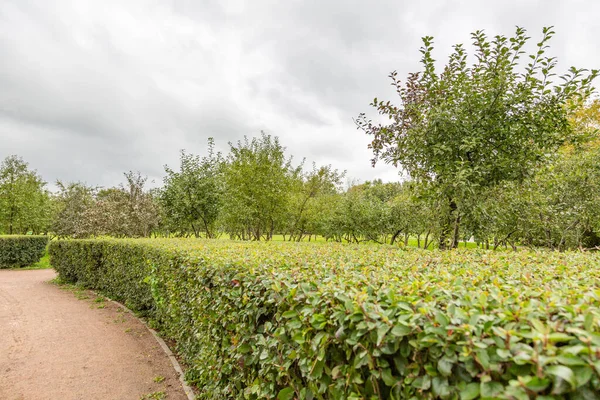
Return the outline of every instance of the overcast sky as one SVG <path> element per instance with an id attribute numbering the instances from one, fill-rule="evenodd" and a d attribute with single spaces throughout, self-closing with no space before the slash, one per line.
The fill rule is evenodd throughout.
<path id="1" fill-rule="evenodd" d="M 470 32 L 484 28 L 489 35 L 513 33 L 515 25 L 523 26 L 534 39 L 540 38 L 542 26 L 554 25 L 557 34 L 551 44 L 562 71 L 571 65 L 588 68 L 599 68 L 600 1 L 522 1 L 278 0 L 213 0 L 0 0 L 0 159 L 14 153 L 20 155 L 49 182 L 78 180 L 104 186 L 121 183 L 123 171 L 138 170 L 159 184 L 166 164 L 177 167 L 179 149 L 199 154 L 205 153 L 207 137 L 214 137 L 220 150 L 227 151 L 227 142 L 260 134 L 261 129 L 278 137 L 296 159 L 331 165 L 362 181 L 370 179 L 398 180 L 397 170 L 387 166 L 370 167 L 369 137 L 356 129 L 352 119 L 362 112 L 372 112 L 368 104 L 375 97 L 395 100 L 387 75 L 397 69 L 401 77 L 419 69 L 420 37 L 434 35 L 437 60 L 444 59 L 455 43 L 470 43 Z"/>

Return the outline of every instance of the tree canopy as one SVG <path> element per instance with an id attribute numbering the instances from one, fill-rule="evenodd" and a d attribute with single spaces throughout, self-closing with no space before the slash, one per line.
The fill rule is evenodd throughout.
<path id="1" fill-rule="evenodd" d="M 379 160 L 402 168 L 413 179 L 427 186 L 436 197 L 445 199 L 447 205 L 439 247 L 456 246 L 461 215 L 466 212 L 465 204 L 482 189 L 507 181 L 522 181 L 530 176 L 572 136 L 573 128 L 568 117 L 593 93 L 592 82 L 599 71 L 573 68 L 559 77 L 554 72 L 558 60 L 546 54 L 554 31 L 550 28 L 544 28 L 542 38 L 530 54 L 525 51 L 529 39 L 524 28 L 517 28 L 513 37 L 499 35 L 491 39 L 482 31 L 473 32 L 474 61 L 471 65 L 467 51 L 463 45 L 456 45 L 445 67 L 438 73 L 433 55 L 433 37 L 424 37 L 421 52 L 422 71 L 410 74 L 405 82 L 400 81 L 395 71 L 390 76 L 400 99 L 399 106 L 376 98 L 371 105 L 390 122 L 376 123 L 361 114 L 357 120 L 358 126 L 372 136 L 373 164 Z M 445 242 L 454 224 L 454 236 L 450 243 Z"/>
<path id="2" fill-rule="evenodd" d="M 51 213 L 49 206 L 49 194 L 46 188 L 46 184 L 36 171 L 32 171 L 24 160 L 15 154 L 6 158 L 0 166 L 0 232 L 11 234 L 15 233 L 24 234 L 29 232 L 38 233 L 45 233 L 50 225 Z"/>

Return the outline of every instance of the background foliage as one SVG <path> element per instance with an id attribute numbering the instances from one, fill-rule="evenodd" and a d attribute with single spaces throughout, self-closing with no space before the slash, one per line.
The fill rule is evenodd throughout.
<path id="1" fill-rule="evenodd" d="M 554 69 L 558 60 L 546 54 L 554 31 L 549 27 L 543 29 L 542 38 L 528 55 L 525 49 L 529 38 L 524 28 L 517 28 L 513 37 L 498 35 L 491 39 L 482 31 L 474 32 L 471 36 L 474 49 L 474 63 L 469 65 L 468 55 L 462 44 L 456 45 L 445 67 L 438 74 L 433 56 L 433 37 L 424 37 L 421 52 L 422 71 L 410 74 L 405 82 L 401 82 L 394 71 L 390 76 L 400 99 L 400 106 L 395 106 L 389 101 L 374 100 L 372 104 L 389 123 L 374 123 L 362 113 L 357 122 L 359 127 L 374 138 L 370 145 L 374 152 L 373 164 L 379 159 L 402 168 L 434 196 L 447 204 L 440 216 L 439 248 L 457 247 L 462 219 L 471 212 L 473 203 L 487 190 L 505 182 L 521 182 L 530 177 L 554 155 L 560 146 L 573 138 L 573 127 L 568 118 L 574 118 L 574 112 L 593 92 L 592 82 L 599 71 L 571 68 L 566 74 L 557 77 Z"/>

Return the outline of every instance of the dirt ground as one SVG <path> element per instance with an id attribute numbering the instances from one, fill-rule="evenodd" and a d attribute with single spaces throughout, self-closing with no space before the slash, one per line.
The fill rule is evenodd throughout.
<path id="1" fill-rule="evenodd" d="M 141 323 L 132 316 L 115 305 L 86 291 L 62 288 L 47 282 L 56 276 L 53 270 L 0 270 L 0 400 L 73 400 L 78 399 L 92 400 L 187 399 L 172 365 L 154 338 Z"/>

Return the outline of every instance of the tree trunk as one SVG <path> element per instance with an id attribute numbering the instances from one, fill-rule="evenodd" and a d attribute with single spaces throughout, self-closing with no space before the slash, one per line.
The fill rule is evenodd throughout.
<path id="1" fill-rule="evenodd" d="M 392 246 L 395 242 L 397 238 L 400 234 L 403 231 L 399 230 L 395 232 L 391 239 L 390 245 L 391 244 Z"/>
<path id="2" fill-rule="evenodd" d="M 455 247 L 456 243 L 455 242 L 459 227 L 460 219 L 457 215 L 456 218 L 454 215 L 458 208 L 456 202 L 450 198 L 449 203 L 449 209 L 444 221 L 443 220 L 442 228 L 439 239 L 439 250 L 447 250 Z M 454 233 L 451 239 L 451 243 L 448 242 L 451 232 L 455 232 Z"/>
<path id="3" fill-rule="evenodd" d="M 192 222 L 191 225 L 191 226 L 193 230 L 195 238 L 199 238 L 199 233 L 197 229 L 196 228 Z"/>
<path id="4" fill-rule="evenodd" d="M 452 244 L 452 249 L 454 249 L 458 247 L 459 239 L 459 229 L 461 220 L 461 216 L 459 212 L 457 210 L 456 215 L 456 217 L 454 223 L 453 235 Z"/>
<path id="5" fill-rule="evenodd" d="M 205 229 L 207 238 L 212 238 L 212 233 L 210 231 L 209 226 L 207 222 L 203 217 L 202 219 Z"/>
<path id="6" fill-rule="evenodd" d="M 275 221 L 271 220 L 270 228 L 268 237 L 269 236 L 268 240 L 272 240 L 273 239 L 274 231 L 274 222 Z"/>
<path id="7" fill-rule="evenodd" d="M 426 248 L 428 247 L 430 243 L 428 242 L 431 231 L 429 230 L 428 230 L 425 237 L 424 244 L 424 249 L 428 249 Z"/>

